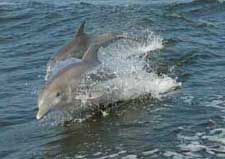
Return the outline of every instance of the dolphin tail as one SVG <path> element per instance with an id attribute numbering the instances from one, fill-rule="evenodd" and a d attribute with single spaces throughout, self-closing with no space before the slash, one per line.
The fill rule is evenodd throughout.
<path id="1" fill-rule="evenodd" d="M 126 33 L 120 33 L 122 34 L 117 34 L 117 38 L 120 39 L 124 39 L 132 41 L 141 43 L 142 42 L 141 39 L 140 39 L 136 37 L 132 37 L 130 36 Z"/>
<path id="2" fill-rule="evenodd" d="M 105 33 L 101 35 L 97 36 L 95 43 L 100 44 L 102 44 L 102 46 L 106 46 L 115 41 L 121 39 L 125 39 L 137 42 L 139 42 L 136 38 L 130 37 L 128 34 L 124 33 L 120 33 L 108 32 L 110 33 Z"/>
<path id="3" fill-rule="evenodd" d="M 127 34 L 115 33 L 109 32 L 111 33 L 106 33 L 96 37 L 96 39 L 93 43 L 87 50 L 84 54 L 82 58 L 83 61 L 95 62 L 99 62 L 97 55 L 98 49 L 101 47 L 105 47 L 111 43 L 116 40 L 122 39 L 126 39 L 130 40 L 135 41 L 137 42 L 138 41 L 134 38 L 129 37 Z"/>
<path id="4" fill-rule="evenodd" d="M 80 26 L 77 30 L 75 34 L 75 38 L 76 37 L 80 36 L 84 34 L 84 30 L 85 24 L 87 22 L 83 21 Z"/>

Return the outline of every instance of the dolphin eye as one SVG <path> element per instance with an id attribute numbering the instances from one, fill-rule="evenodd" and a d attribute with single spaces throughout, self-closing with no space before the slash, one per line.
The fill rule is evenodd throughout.
<path id="1" fill-rule="evenodd" d="M 56 97 L 58 97 L 62 94 L 59 92 L 58 92 L 56 93 Z"/>

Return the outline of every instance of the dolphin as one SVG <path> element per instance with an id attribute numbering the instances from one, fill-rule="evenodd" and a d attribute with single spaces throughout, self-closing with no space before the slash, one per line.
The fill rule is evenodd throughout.
<path id="1" fill-rule="evenodd" d="M 128 37 L 129 36 L 123 33 L 114 33 L 112 32 L 104 33 L 100 35 L 94 35 L 85 33 L 85 21 L 84 21 L 77 30 L 73 39 L 69 42 L 62 48 L 53 56 L 52 56 L 47 64 L 47 71 L 45 79 L 46 81 L 50 79 L 50 77 L 54 77 L 53 71 L 52 71 L 59 62 L 72 57 L 75 58 L 76 58 L 75 61 L 77 63 L 81 62 L 81 59 L 80 58 L 84 55 L 83 54 L 90 46 L 91 45 L 99 44 L 104 45 L 102 44 L 107 45 L 114 41 L 115 40 L 123 38 L 135 41 L 136 39 Z"/>
<path id="2" fill-rule="evenodd" d="M 80 62 L 78 62 L 70 64 L 58 72 L 51 80 L 47 81 L 45 85 L 41 90 L 38 95 L 38 111 L 36 117 L 38 120 L 42 118 L 51 110 L 56 109 L 61 110 L 59 109 L 64 109 L 67 105 L 71 105 L 71 103 L 74 103 L 74 93 L 76 94 L 80 84 L 81 80 L 86 74 L 86 73 L 90 71 L 100 64 L 97 53 L 100 47 L 104 46 L 108 41 L 112 41 L 110 37 L 109 39 L 101 42 L 90 45 L 88 49 L 85 52 Z M 96 104 L 97 100 L 90 98 L 92 100 L 89 100 L 95 104 Z"/>

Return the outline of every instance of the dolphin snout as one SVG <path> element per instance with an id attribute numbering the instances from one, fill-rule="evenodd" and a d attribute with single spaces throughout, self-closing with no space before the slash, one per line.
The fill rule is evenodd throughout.
<path id="1" fill-rule="evenodd" d="M 38 105 L 38 111 L 36 117 L 37 120 L 39 120 L 43 118 L 49 111 L 49 107 L 47 106 L 42 105 Z"/>
<path id="2" fill-rule="evenodd" d="M 39 111 L 36 116 L 36 119 L 39 120 L 43 117 L 39 114 Z"/>

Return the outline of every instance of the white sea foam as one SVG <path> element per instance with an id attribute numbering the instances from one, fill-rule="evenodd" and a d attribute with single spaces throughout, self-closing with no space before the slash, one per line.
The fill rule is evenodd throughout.
<path id="1" fill-rule="evenodd" d="M 179 86 L 179 83 L 178 83 L 172 79 L 167 76 L 161 76 L 163 77 L 158 76 L 154 73 L 147 73 L 143 71 L 139 71 L 138 73 L 132 74 L 127 74 L 127 76 L 120 76 L 114 79 L 103 82 L 98 85 L 106 90 L 112 91 L 114 90 L 116 91 L 118 96 L 118 100 L 126 100 L 138 98 L 139 96 L 146 95 L 150 94 L 152 97 L 160 99 L 166 93 L 170 91 L 171 91 Z"/>

